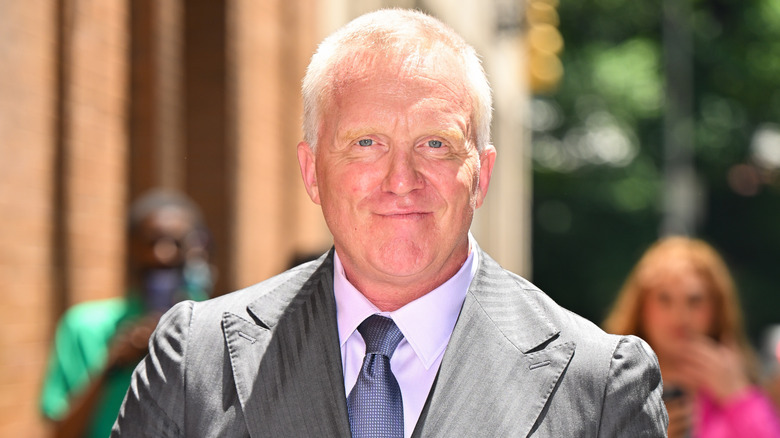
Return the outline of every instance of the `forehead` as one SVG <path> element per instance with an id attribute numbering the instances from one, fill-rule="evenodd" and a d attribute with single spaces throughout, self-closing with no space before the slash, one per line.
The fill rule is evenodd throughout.
<path id="1" fill-rule="evenodd" d="M 404 95 L 405 93 L 437 95 L 445 95 L 457 105 L 471 107 L 465 72 L 462 61 L 453 50 L 442 46 L 413 48 L 403 53 L 403 49 L 391 50 L 381 50 L 363 49 L 349 52 L 334 66 L 330 90 L 324 98 L 334 101 L 357 90 L 365 91 L 373 85 L 377 86 L 375 93 Z"/>
<path id="2" fill-rule="evenodd" d="M 193 224 L 193 220 L 191 214 L 184 209 L 176 206 L 167 206 L 151 212 L 145 216 L 139 225 L 139 232 L 142 234 L 156 234 L 175 233 L 192 228 Z"/>
<path id="3" fill-rule="evenodd" d="M 643 272 L 643 283 L 646 290 L 653 292 L 663 292 L 684 295 L 709 295 L 710 289 L 710 285 L 705 275 L 692 263 L 686 260 L 674 260 L 673 258 L 662 262 L 654 267 Z"/>
<path id="4" fill-rule="evenodd" d="M 338 65 L 320 121 L 328 132 L 328 127 L 350 131 L 360 127 L 398 121 L 401 116 L 412 126 L 442 130 L 456 126 L 461 135 L 471 136 L 471 126 L 474 116 L 473 103 L 466 84 L 463 68 L 451 51 L 410 52 L 401 56 L 367 50 L 353 54 Z"/>

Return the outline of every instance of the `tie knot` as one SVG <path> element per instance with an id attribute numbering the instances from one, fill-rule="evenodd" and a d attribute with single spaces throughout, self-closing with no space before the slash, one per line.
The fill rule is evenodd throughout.
<path id="1" fill-rule="evenodd" d="M 364 339 L 366 346 L 366 354 L 378 353 L 388 357 L 392 357 L 394 351 L 404 336 L 392 319 L 375 314 L 367 318 L 359 325 L 358 330 Z"/>

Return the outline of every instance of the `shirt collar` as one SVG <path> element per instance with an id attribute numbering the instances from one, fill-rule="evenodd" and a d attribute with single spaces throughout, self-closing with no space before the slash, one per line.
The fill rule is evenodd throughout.
<path id="1" fill-rule="evenodd" d="M 446 347 L 458 317 L 469 286 L 476 272 L 478 255 L 474 251 L 470 251 L 469 256 L 456 274 L 437 288 L 393 312 L 381 312 L 347 280 L 337 251 L 334 256 L 334 288 L 340 344 L 342 348 L 347 340 L 354 332 L 363 320 L 373 314 L 381 314 L 392 318 L 425 367 L 429 369 Z"/>

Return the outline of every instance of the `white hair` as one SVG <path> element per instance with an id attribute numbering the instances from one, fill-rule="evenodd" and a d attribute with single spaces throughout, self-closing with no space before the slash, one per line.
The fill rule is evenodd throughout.
<path id="1" fill-rule="evenodd" d="M 466 88 L 472 101 L 472 112 L 471 119 L 477 151 L 482 152 L 490 142 L 490 128 L 492 116 L 492 98 L 489 84 L 476 51 L 449 27 L 437 19 L 418 11 L 401 9 L 382 9 L 358 17 L 322 41 L 310 62 L 302 86 L 304 113 L 303 127 L 304 140 L 315 150 L 322 117 L 322 109 L 332 96 L 334 88 L 343 78 L 338 75 L 342 68 L 363 58 L 355 55 L 399 55 L 405 58 L 413 57 L 439 50 L 450 50 L 461 66 Z"/>

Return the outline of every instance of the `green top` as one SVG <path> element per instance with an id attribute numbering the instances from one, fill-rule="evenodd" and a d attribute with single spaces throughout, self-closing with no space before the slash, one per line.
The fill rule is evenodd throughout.
<path id="1" fill-rule="evenodd" d="M 91 376 L 102 371 L 105 365 L 111 340 L 121 327 L 144 314 L 143 304 L 140 299 L 131 296 L 83 303 L 74 306 L 65 313 L 58 326 L 40 401 L 43 415 L 55 421 L 60 420 L 68 411 L 71 398 L 89 384 Z M 106 383 L 91 424 L 88 429 L 85 437 L 108 437 L 110 433 L 129 385 L 134 365 L 111 373 L 107 378 Z"/>

